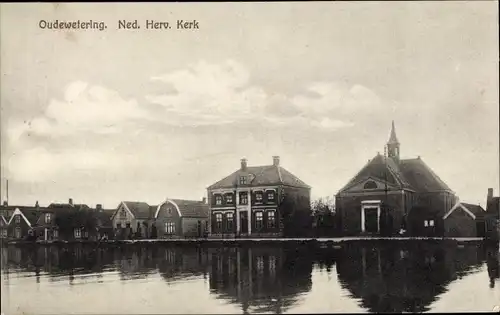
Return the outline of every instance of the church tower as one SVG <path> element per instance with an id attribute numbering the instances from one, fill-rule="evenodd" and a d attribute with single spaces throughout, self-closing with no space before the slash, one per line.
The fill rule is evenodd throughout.
<path id="1" fill-rule="evenodd" d="M 389 140 L 387 143 L 387 149 L 388 157 L 394 158 L 393 159 L 397 162 L 399 162 L 400 158 L 400 144 L 397 138 L 395 128 L 394 121 L 392 121 L 392 126 Z"/>

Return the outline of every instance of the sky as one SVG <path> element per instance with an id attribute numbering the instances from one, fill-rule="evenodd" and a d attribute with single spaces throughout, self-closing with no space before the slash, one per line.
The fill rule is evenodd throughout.
<path id="1" fill-rule="evenodd" d="M 166 198 L 201 199 L 206 193 L 206 188 L 239 168 L 241 158 L 248 158 L 248 165 L 270 165 L 274 155 L 280 156 L 282 166 L 312 186 L 312 198 L 333 196 L 378 152 L 383 153 L 394 119 L 403 158 L 421 157 L 456 193 L 461 200 L 484 205 L 489 186 L 499 195 L 499 145 L 498 6 L 496 1 L 433 1 L 425 2 L 155 3 L 48 4 L 42 3 L 0 4 L 1 199 L 6 200 L 5 180 L 9 179 L 9 204 L 29 205 L 68 201 L 114 208 L 123 200 L 145 201 L 152 205 L 161 203 Z M 108 26 L 105 30 L 52 30 L 39 28 L 40 21 L 103 21 Z M 169 21 L 173 29 L 148 31 L 145 27 L 146 20 Z M 199 29 L 176 30 L 176 20 L 198 21 Z M 137 21 L 142 29 L 118 29 L 118 20 Z"/>

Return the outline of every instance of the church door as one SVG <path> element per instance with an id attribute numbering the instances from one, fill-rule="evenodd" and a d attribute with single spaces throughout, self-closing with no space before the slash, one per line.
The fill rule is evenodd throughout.
<path id="1" fill-rule="evenodd" d="M 364 209 L 365 213 L 365 232 L 372 233 L 378 233 L 378 208 L 366 208 Z"/>

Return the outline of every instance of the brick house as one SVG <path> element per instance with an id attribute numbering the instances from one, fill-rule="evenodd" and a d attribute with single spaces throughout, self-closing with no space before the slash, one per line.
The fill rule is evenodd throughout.
<path id="1" fill-rule="evenodd" d="M 206 235 L 208 231 L 208 205 L 206 202 L 206 197 L 203 201 L 174 199 L 168 199 L 158 206 L 154 216 L 157 233 L 158 238 L 185 237 L 202 237 Z"/>
<path id="2" fill-rule="evenodd" d="M 295 236 L 306 235 L 311 232 L 311 224 L 310 187 L 280 165 L 280 157 L 274 156 L 272 165 L 258 166 L 247 166 L 247 159 L 241 159 L 241 168 L 207 188 L 209 204 L 209 236 L 222 237 L 249 236 L 253 237 L 264 236 Z"/>
<path id="3" fill-rule="evenodd" d="M 448 237 L 486 237 L 486 226 L 485 222 L 486 212 L 480 205 L 469 204 L 469 203 L 458 202 L 443 216 L 444 224 L 444 235 Z"/>
<path id="4" fill-rule="evenodd" d="M 40 208 L 40 214 L 37 221 L 35 231 L 38 239 L 49 240 L 76 240 L 89 238 L 89 233 L 93 234 L 93 229 L 91 230 L 86 222 L 86 216 L 90 215 L 90 206 L 83 204 L 74 204 L 73 199 L 69 198 L 68 203 L 51 203 L 47 208 Z"/>
<path id="5" fill-rule="evenodd" d="M 17 206 L 8 221 L 7 226 L 7 238 L 10 239 L 17 239 L 15 240 L 27 239 L 31 234 L 35 225 L 40 214 L 39 209 L 32 207 L 27 207 Z"/>
<path id="6" fill-rule="evenodd" d="M 136 237 L 149 238 L 151 234 L 154 223 L 154 216 L 158 206 L 151 206 L 144 202 L 122 201 L 118 206 L 111 217 L 113 229 L 115 230 L 115 238 L 122 239 L 128 239 Z"/>
<path id="7" fill-rule="evenodd" d="M 443 216 L 457 201 L 455 194 L 434 172 L 421 158 L 405 159 L 400 159 L 400 144 L 397 138 L 393 121 L 389 140 L 386 146 L 386 154 L 382 155 L 379 153 L 366 164 L 336 195 L 336 208 L 339 214 L 340 224 L 343 228 L 343 235 L 393 235 L 405 231 L 410 235 L 443 235 Z M 434 224 L 434 229 L 429 229 L 425 226 L 426 222 Z"/>

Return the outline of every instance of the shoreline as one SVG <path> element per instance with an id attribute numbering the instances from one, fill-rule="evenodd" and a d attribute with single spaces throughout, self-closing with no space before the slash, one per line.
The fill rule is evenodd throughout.
<path id="1" fill-rule="evenodd" d="M 102 246 L 131 245 L 157 245 L 161 244 L 168 245 L 228 245 L 269 244 L 313 244 L 326 246 L 331 245 L 338 245 L 344 243 L 377 243 L 382 242 L 386 243 L 390 242 L 411 243 L 417 242 L 452 243 L 463 244 L 496 242 L 495 241 L 477 237 L 336 237 L 334 238 L 229 238 L 225 239 L 219 238 L 165 239 L 115 240 L 100 241 L 92 240 L 76 240 L 66 241 L 60 240 L 44 241 L 17 241 L 11 240 L 5 241 L 1 240 L 1 246 L 24 245 L 46 246 L 49 245 L 77 245 L 75 244 Z"/>

